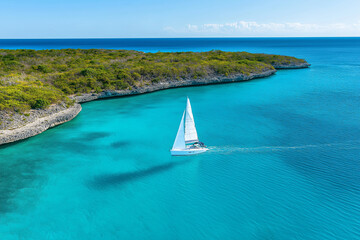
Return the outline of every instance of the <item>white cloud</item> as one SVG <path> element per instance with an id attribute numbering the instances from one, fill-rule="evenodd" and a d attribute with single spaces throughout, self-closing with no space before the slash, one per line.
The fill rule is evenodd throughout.
<path id="1" fill-rule="evenodd" d="M 167 26 L 163 28 L 164 31 L 171 32 L 176 32 L 176 31 L 173 27 L 169 26 Z"/>
<path id="2" fill-rule="evenodd" d="M 190 23 L 188 26 L 188 30 L 193 31 L 198 31 L 198 26 L 194 25 L 190 25 Z"/>
<path id="3" fill-rule="evenodd" d="M 237 21 L 239 22 L 221 23 L 212 23 L 197 25 L 189 24 L 184 32 L 192 33 L 203 34 L 217 35 L 215 34 L 224 34 L 231 35 L 233 34 L 252 35 L 256 36 L 261 35 L 275 35 L 273 36 L 280 35 L 327 35 L 331 36 L 345 34 L 343 35 L 347 35 L 360 36 L 360 21 L 349 24 L 339 23 L 323 25 L 319 24 L 314 24 L 294 22 L 286 23 L 260 23 L 253 21 Z"/>

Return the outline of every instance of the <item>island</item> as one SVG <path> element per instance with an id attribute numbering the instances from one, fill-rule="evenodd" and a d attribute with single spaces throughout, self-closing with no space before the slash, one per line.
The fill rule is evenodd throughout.
<path id="1" fill-rule="evenodd" d="M 17 50 L 0 50 L 0 145 L 22 140 L 36 135 L 50 128 L 73 119 L 81 110 L 81 103 L 104 98 L 125 96 L 152 92 L 165 89 L 180 87 L 223 83 L 243 81 L 270 76 L 275 73 L 277 69 L 287 69 L 306 68 L 310 66 L 305 60 L 287 56 L 268 54 L 255 54 L 244 52 L 227 52 L 216 50 L 204 52 L 167 52 L 147 53 L 131 50 L 77 49 L 45 50 L 32 50 L 21 49 Z"/>

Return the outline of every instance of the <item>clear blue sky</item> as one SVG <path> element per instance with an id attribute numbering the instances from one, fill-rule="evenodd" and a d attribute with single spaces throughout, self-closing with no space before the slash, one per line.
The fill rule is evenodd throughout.
<path id="1" fill-rule="evenodd" d="M 303 0 L 299 1 L 285 0 L 179 0 L 175 1 L 167 0 L 155 0 L 151 1 L 141 0 L 13 0 L 0 0 L 0 38 L 91 38 L 156 37 L 246 37 L 257 36 L 261 37 L 276 36 L 360 36 L 360 0 Z"/>

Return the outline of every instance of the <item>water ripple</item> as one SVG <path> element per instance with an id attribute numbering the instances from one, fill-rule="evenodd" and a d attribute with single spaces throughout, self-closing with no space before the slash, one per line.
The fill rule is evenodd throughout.
<path id="1" fill-rule="evenodd" d="M 227 145 L 229 146 L 211 146 L 207 147 L 214 153 L 227 154 L 235 153 L 233 152 L 252 153 L 272 152 L 279 151 L 300 150 L 305 149 L 318 148 L 335 147 L 338 149 L 360 149 L 360 145 L 353 145 L 356 144 L 360 144 L 360 139 L 359 141 L 355 141 L 350 141 L 338 143 L 332 143 L 316 144 L 312 144 L 293 146 L 271 146 L 249 147 L 242 147 Z"/>

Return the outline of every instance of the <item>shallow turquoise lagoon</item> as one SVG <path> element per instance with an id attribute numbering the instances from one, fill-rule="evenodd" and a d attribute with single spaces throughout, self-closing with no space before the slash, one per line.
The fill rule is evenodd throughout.
<path id="1" fill-rule="evenodd" d="M 209 40 L 201 45 L 195 40 L 192 45 L 184 40 L 183 50 L 207 50 L 211 48 L 285 54 L 305 58 L 313 65 L 308 69 L 284 70 L 271 77 L 240 83 L 174 89 L 138 96 L 105 100 L 83 104 L 83 110 L 76 119 L 28 140 L 0 148 L 0 239 L 185 239 L 356 239 L 360 239 L 360 65 L 360 40 L 356 38 L 342 39 L 265 39 L 259 41 Z M 171 157 L 169 151 L 173 143 L 186 101 L 186 95 L 190 97 L 199 136 L 212 150 L 204 154 L 190 157 Z M 146 51 L 179 50 L 174 47 L 149 46 L 144 43 Z"/>

